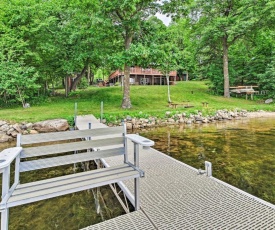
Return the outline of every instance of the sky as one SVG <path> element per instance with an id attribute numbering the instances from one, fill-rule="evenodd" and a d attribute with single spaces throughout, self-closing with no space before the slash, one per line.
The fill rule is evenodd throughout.
<path id="1" fill-rule="evenodd" d="M 171 21 L 171 18 L 170 17 L 166 17 L 165 15 L 158 13 L 157 12 L 156 17 L 157 17 L 161 20 L 162 20 L 165 25 L 168 26 Z"/>

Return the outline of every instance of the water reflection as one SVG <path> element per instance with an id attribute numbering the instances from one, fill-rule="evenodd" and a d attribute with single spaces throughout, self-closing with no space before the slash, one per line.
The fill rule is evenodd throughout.
<path id="1" fill-rule="evenodd" d="M 213 176 L 214 176 L 254 195 L 275 204 L 275 179 L 274 175 L 275 169 L 275 118 L 259 118 L 257 119 L 248 119 L 229 122 L 224 122 L 199 126 L 185 126 L 161 127 L 148 130 L 139 131 L 140 134 L 149 138 L 155 141 L 155 148 L 175 158 L 196 168 L 204 168 L 204 160 L 212 162 L 213 166 Z"/>
<path id="2" fill-rule="evenodd" d="M 16 146 L 16 142 L 14 141 L 12 142 L 8 142 L 0 143 L 0 151 L 1 151 L 7 148 L 15 147 Z"/>

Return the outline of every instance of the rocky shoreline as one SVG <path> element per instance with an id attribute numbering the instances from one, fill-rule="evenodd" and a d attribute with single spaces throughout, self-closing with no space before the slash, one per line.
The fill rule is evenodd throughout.
<path id="1" fill-rule="evenodd" d="M 169 111 L 166 112 L 165 117 L 161 119 L 156 117 L 142 118 L 138 118 L 140 119 L 130 117 L 130 116 L 126 117 L 127 130 L 136 129 L 140 129 L 149 127 L 162 126 L 182 124 L 192 125 L 193 124 L 202 124 L 219 122 L 224 121 L 235 120 L 243 118 L 271 117 L 275 117 L 275 112 L 268 112 L 262 111 L 252 112 L 248 112 L 245 110 L 238 111 L 218 110 L 215 115 L 209 116 L 211 115 L 203 116 L 201 112 L 199 112 L 196 114 L 191 114 L 188 116 L 184 113 L 176 112 L 178 113 L 173 114 Z M 120 121 L 115 121 L 117 122 L 106 124 L 109 126 L 115 126 L 120 124 Z"/>
<path id="2" fill-rule="evenodd" d="M 53 119 L 55 120 L 50 120 L 33 123 L 21 122 L 23 123 L 17 123 L 13 124 L 6 121 L 0 120 L 0 143 L 8 142 L 12 141 L 16 138 L 18 134 L 32 134 L 50 132 L 65 131 L 69 129 L 69 125 L 66 119 Z"/>
<path id="3" fill-rule="evenodd" d="M 234 111 L 222 110 L 218 110 L 215 115 L 209 116 L 211 115 L 204 116 L 200 111 L 196 114 L 191 114 L 188 116 L 184 113 L 179 112 L 173 113 L 169 111 L 166 112 L 164 118 L 153 117 L 143 118 L 138 118 L 127 116 L 125 119 L 127 126 L 128 130 L 136 129 L 140 129 L 149 127 L 162 126 L 182 124 L 192 125 L 193 124 L 201 124 L 218 122 L 231 120 L 245 118 L 273 117 L 275 118 L 275 112 L 267 112 L 263 111 L 251 112 L 247 112 L 246 110 Z M 66 131 L 70 128 L 67 119 L 53 119 L 55 120 L 50 120 L 33 123 L 29 123 L 25 122 L 12 124 L 6 121 L 0 120 L 0 143 L 9 142 L 15 140 L 18 134 L 30 134 L 50 132 Z M 111 123 L 103 122 L 110 126 L 115 126 L 120 125 L 120 120 Z"/>

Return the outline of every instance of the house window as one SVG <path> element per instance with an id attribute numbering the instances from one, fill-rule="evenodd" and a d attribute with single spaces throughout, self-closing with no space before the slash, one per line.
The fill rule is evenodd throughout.
<path id="1" fill-rule="evenodd" d="M 130 78 L 130 84 L 135 84 L 135 79 L 134 78 Z"/>
<path id="2" fill-rule="evenodd" d="M 149 78 L 141 78 L 140 80 L 140 84 L 143 85 L 148 85 L 149 83 Z"/>

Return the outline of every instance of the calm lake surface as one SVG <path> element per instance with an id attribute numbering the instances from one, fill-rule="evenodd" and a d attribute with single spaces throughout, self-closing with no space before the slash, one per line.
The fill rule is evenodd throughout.
<path id="1" fill-rule="evenodd" d="M 258 118 L 256 119 L 247 119 L 203 125 L 164 127 L 154 128 L 149 130 L 137 131 L 141 135 L 145 136 L 155 141 L 154 148 L 198 169 L 200 168 L 204 169 L 204 160 L 212 162 L 213 172 L 214 176 L 247 192 L 275 204 L 275 118 Z M 10 229 L 50 229 L 48 230 L 57 229 L 79 229 L 102 221 L 101 216 L 95 212 L 95 201 L 91 192 L 81 192 L 73 194 L 17 207 L 10 209 Z M 109 188 L 105 187 L 100 189 L 102 195 L 100 199 L 102 203 L 104 219 L 109 219 L 124 213 L 116 199 Z M 40 172 L 46 177 L 73 171 L 73 166 L 65 166 L 62 170 L 54 168 L 47 171 Z M 31 178 L 36 176 L 36 172 L 26 175 L 23 174 L 21 179 L 25 182 Z M 0 144 L 0 150 L 6 148 L 15 146 L 15 142 L 6 144 Z"/>
<path id="2" fill-rule="evenodd" d="M 255 119 L 247 119 L 203 125 L 191 126 L 187 126 L 161 127 L 143 131 L 139 134 L 155 141 L 154 148 L 174 158 L 198 169 L 204 169 L 204 161 L 208 161 L 212 162 L 213 176 L 258 197 L 275 204 L 275 118 L 259 118 Z"/>

